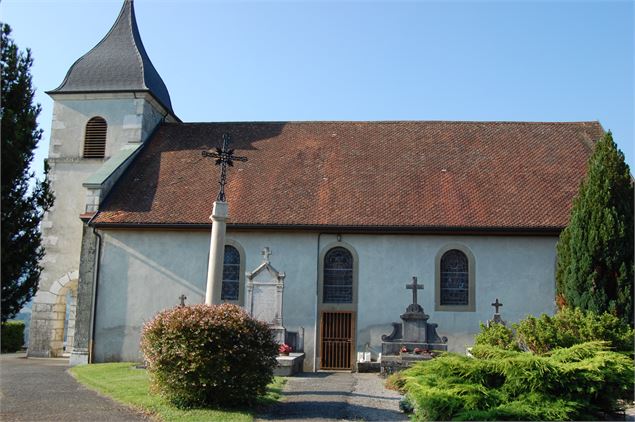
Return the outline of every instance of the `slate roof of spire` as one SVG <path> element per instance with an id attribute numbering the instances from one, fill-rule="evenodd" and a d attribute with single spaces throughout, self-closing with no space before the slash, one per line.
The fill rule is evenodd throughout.
<path id="1" fill-rule="evenodd" d="M 229 133 L 237 155 L 248 157 L 248 161 L 235 164 L 229 171 L 226 193 L 229 205 L 228 228 L 281 228 L 311 230 L 339 230 L 414 232 L 446 232 L 557 233 L 567 225 L 572 201 L 586 172 L 586 164 L 595 142 L 604 134 L 599 122 L 489 122 L 403 121 L 398 122 L 257 122 L 227 123 L 165 123 L 160 126 L 113 188 L 93 220 L 99 226 L 123 227 L 210 226 L 209 216 L 218 191 L 219 169 L 212 160 L 201 156 L 201 151 L 220 146 L 223 133 Z"/>
<path id="2" fill-rule="evenodd" d="M 163 81 L 150 60 L 144 48 L 138 29 L 134 11 L 133 0 L 126 0 L 116 21 L 105 37 L 92 49 L 72 65 L 61 85 L 49 93 L 148 91 L 169 111 L 173 114 L 169 93 Z"/>

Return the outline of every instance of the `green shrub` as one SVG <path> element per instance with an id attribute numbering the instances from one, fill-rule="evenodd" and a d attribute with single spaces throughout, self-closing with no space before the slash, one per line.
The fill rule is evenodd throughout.
<path id="1" fill-rule="evenodd" d="M 199 305 L 172 308 L 159 313 L 154 319 L 144 325 L 140 347 L 145 357 L 153 391 L 163 395 L 179 407 L 190 407 L 214 405 L 229 406 L 240 404 L 252 404 L 260 396 L 265 394 L 267 385 L 272 381 L 278 348 L 266 324 L 252 318 L 239 306 L 227 304 L 213 306 Z"/>
<path id="2" fill-rule="evenodd" d="M 480 333 L 475 338 L 475 345 L 489 345 L 498 347 L 507 350 L 520 350 L 516 342 L 513 331 L 505 325 L 497 323 L 493 323 L 489 327 L 481 323 L 480 326 Z"/>
<path id="3" fill-rule="evenodd" d="M 429 361 L 421 362 L 388 380 L 407 395 L 407 401 L 413 405 L 415 420 L 587 420 L 606 417 L 606 413 L 617 412 L 620 408 L 620 399 L 632 400 L 633 382 L 633 361 L 622 354 L 608 350 L 608 342 L 588 342 L 571 347 L 559 349 L 542 356 L 531 353 L 506 350 L 489 345 L 475 345 L 472 351 L 474 359 L 449 353 Z"/>
<path id="4" fill-rule="evenodd" d="M 555 348 L 570 347 L 576 344 L 592 341 L 608 341 L 611 347 L 619 351 L 633 351 L 634 330 L 627 324 L 612 314 L 606 313 L 599 315 L 592 312 L 585 312 L 579 309 L 564 308 L 551 317 L 544 314 L 537 318 L 530 316 L 513 326 L 516 331 L 516 341 L 524 349 L 540 354 L 544 354 Z"/>
<path id="5" fill-rule="evenodd" d="M 0 341 L 2 353 L 12 353 L 20 350 L 24 343 L 24 335 L 25 325 L 23 321 L 8 321 L 0 325 L 1 336 Z"/>
<path id="6" fill-rule="evenodd" d="M 590 341 L 608 341 L 611 348 L 618 351 L 632 352 L 634 344 L 634 331 L 629 325 L 612 314 L 606 313 L 599 315 L 589 311 L 585 312 L 579 309 L 564 308 L 553 316 L 543 314 L 537 318 L 531 315 L 518 323 L 512 325 L 513 329 L 500 324 L 493 324 L 489 327 L 481 323 L 480 332 L 475 339 L 475 345 L 491 345 L 507 350 L 524 350 L 539 354 L 544 354 L 557 348 L 564 348 Z"/>

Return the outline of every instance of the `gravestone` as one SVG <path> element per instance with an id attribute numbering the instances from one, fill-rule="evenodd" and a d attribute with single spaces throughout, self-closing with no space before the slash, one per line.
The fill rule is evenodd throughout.
<path id="1" fill-rule="evenodd" d="M 495 302 L 490 305 L 494 307 L 495 307 L 495 312 L 492 319 L 487 321 L 487 327 L 491 327 L 490 326 L 495 323 L 499 324 L 506 325 L 506 321 L 503 320 L 499 311 L 499 308 L 503 306 L 503 304 L 498 300 L 500 299 L 496 298 Z"/>
<path id="2" fill-rule="evenodd" d="M 271 264 L 269 258 L 271 254 L 271 250 L 267 247 L 262 251 L 263 261 L 254 271 L 246 273 L 247 281 L 246 285 L 247 289 L 247 298 L 246 305 L 248 313 L 254 318 L 264 322 L 268 324 L 272 332 L 277 343 L 281 344 L 285 342 L 286 331 L 283 325 L 283 294 L 285 274 L 276 270 Z"/>
<path id="3" fill-rule="evenodd" d="M 440 338 L 436 331 L 438 324 L 428 323 L 429 317 L 418 303 L 418 290 L 423 290 L 423 285 L 417 283 L 417 278 L 413 276 L 413 283 L 406 285 L 406 289 L 412 290 L 412 303 L 406 308 L 406 312 L 400 315 L 401 323 L 393 322 L 393 333 L 382 336 L 382 346 L 381 373 L 386 374 L 403 369 L 418 361 L 430 359 L 434 356 L 434 352 L 447 351 L 447 337 Z"/>

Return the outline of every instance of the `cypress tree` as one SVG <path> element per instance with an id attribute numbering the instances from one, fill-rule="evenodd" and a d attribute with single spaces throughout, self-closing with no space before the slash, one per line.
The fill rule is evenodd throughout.
<path id="1" fill-rule="evenodd" d="M 634 244 L 633 205 L 634 197 L 633 180 L 622 152 L 618 150 L 609 131 L 596 145 L 587 165 L 587 174 L 573 203 L 569 224 L 561 234 L 557 247 L 558 258 L 556 276 L 557 290 L 561 304 L 601 313 L 606 311 L 612 313 L 633 325 L 633 264 Z"/>
<path id="2" fill-rule="evenodd" d="M 36 120 L 40 110 L 39 104 L 33 104 L 34 92 L 30 70 L 33 61 L 29 49 L 22 53 L 10 37 L 11 29 L 7 24 L 0 24 L 2 85 L 1 92 L 1 232 L 1 316 L 2 323 L 16 315 L 26 302 L 30 300 L 37 290 L 41 268 L 38 261 L 44 256 L 44 250 L 41 244 L 40 221 L 44 213 L 54 202 L 47 178 L 42 181 L 34 180 L 34 175 L 29 170 L 34 151 L 42 135 Z"/>

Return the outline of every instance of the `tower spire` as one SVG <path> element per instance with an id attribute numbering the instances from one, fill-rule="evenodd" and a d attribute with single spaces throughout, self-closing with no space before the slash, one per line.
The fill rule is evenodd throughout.
<path id="1" fill-rule="evenodd" d="M 136 21 L 133 0 L 124 0 L 121 10 L 115 22 L 109 31 L 98 44 L 74 63 L 69 70 L 60 86 L 48 92 L 49 94 L 66 93 L 120 92 L 148 92 L 169 112 L 173 114 L 169 93 L 162 79 L 154 67 L 143 45 Z"/>

